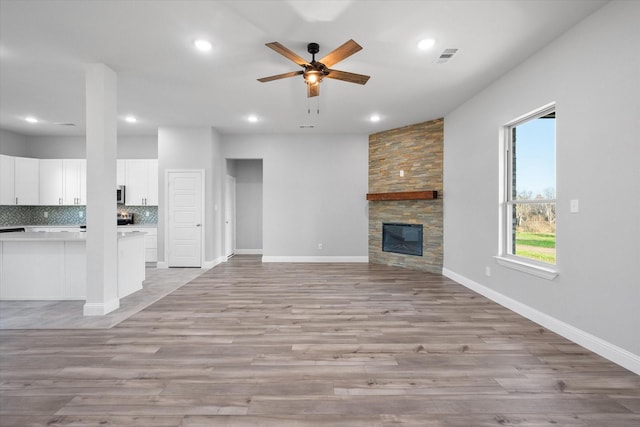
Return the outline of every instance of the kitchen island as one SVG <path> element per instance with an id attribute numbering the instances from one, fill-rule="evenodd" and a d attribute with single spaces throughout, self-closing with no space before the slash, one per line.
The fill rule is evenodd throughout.
<path id="1" fill-rule="evenodd" d="M 86 269 L 86 232 L 13 232 L 0 234 L 0 299 L 7 300 L 79 300 L 86 299 L 87 276 Z M 118 252 L 118 297 L 122 298 L 141 289 L 145 276 L 145 260 L 144 233 L 138 232 L 119 233 L 117 242 Z"/>

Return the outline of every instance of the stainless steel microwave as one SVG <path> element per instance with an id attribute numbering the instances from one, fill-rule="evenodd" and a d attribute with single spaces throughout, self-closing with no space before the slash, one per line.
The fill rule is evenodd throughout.
<path id="1" fill-rule="evenodd" d="M 124 204 L 125 202 L 125 186 L 117 186 L 117 203 L 120 204 Z"/>

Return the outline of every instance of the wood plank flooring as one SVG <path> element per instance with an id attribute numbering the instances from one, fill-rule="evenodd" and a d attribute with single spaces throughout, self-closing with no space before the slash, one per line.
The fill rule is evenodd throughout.
<path id="1" fill-rule="evenodd" d="M 640 377 L 605 360 L 441 276 L 398 268 L 365 264 L 263 264 L 255 256 L 236 256 L 228 263 L 217 266 L 113 328 L 104 330 L 0 330 L 0 426 L 13 426 L 263 426 L 272 427 L 381 426 L 467 427 L 472 426 L 640 426 Z"/>

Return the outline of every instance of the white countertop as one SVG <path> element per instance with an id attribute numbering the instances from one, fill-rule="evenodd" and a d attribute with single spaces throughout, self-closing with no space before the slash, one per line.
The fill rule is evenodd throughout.
<path id="1" fill-rule="evenodd" d="M 82 242 L 86 241 L 86 232 L 11 232 L 9 233 L 0 233 L 0 241 L 82 241 Z M 130 232 L 117 232 L 117 239 L 142 238 L 147 233 L 135 231 Z"/>
<path id="2" fill-rule="evenodd" d="M 62 225 L 58 224 L 54 225 L 49 224 L 39 225 L 33 225 L 18 225 L 4 226 L 0 226 L 0 229 L 15 228 L 49 228 L 53 229 L 58 228 L 76 228 L 80 229 L 80 227 L 86 224 L 72 224 Z M 118 225 L 117 228 L 121 230 L 129 228 L 157 228 L 157 224 L 152 224 L 149 223 L 145 224 Z"/>

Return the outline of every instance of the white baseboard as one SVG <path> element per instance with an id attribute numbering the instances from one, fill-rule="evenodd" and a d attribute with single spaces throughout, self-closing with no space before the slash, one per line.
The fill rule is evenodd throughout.
<path id="1" fill-rule="evenodd" d="M 368 256 L 262 256 L 262 262 L 265 263 L 277 262 L 284 263 L 368 263 Z"/>
<path id="2" fill-rule="evenodd" d="M 236 255 L 262 255 L 263 253 L 263 249 L 237 249 L 234 251 Z"/>
<path id="3" fill-rule="evenodd" d="M 637 355 L 584 331 L 515 300 L 443 267 L 443 275 L 482 295 L 499 304 L 548 329 L 627 369 L 640 375 L 640 356 Z"/>
<path id="4" fill-rule="evenodd" d="M 214 267 L 222 263 L 227 261 L 227 257 L 226 256 L 222 256 L 212 260 L 208 261 L 204 261 L 201 268 L 205 269 L 209 269 Z"/>
<path id="5" fill-rule="evenodd" d="M 119 299 L 116 298 L 110 301 L 103 303 L 85 303 L 83 310 L 83 314 L 86 316 L 94 316 L 105 315 L 119 308 Z"/>
<path id="6" fill-rule="evenodd" d="M 208 269 L 212 268 L 221 263 L 226 261 L 226 257 L 220 257 L 216 259 L 208 261 L 203 261 L 201 268 L 204 269 Z M 165 269 L 170 268 L 167 262 L 161 261 L 163 262 L 157 262 L 156 264 L 156 268 L 161 269 Z"/>

